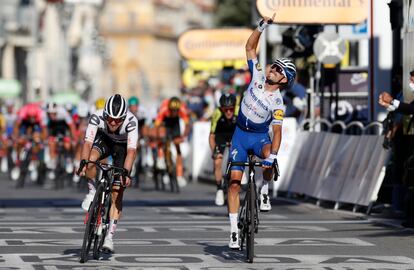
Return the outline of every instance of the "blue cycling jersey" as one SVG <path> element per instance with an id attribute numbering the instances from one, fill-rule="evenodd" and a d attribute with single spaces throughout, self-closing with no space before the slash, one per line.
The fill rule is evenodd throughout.
<path id="1" fill-rule="evenodd" d="M 258 133 L 267 133 L 269 129 L 269 125 L 282 125 L 285 108 L 283 104 L 283 100 L 279 90 L 273 92 L 264 90 L 265 79 L 265 75 L 260 66 L 257 59 L 248 60 L 249 69 L 252 75 L 251 81 L 247 89 L 241 102 L 237 122 L 238 127 L 246 131 Z"/>

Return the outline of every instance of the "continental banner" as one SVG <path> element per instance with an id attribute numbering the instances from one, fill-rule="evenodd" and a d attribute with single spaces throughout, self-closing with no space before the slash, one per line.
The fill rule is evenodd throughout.
<path id="1" fill-rule="evenodd" d="M 233 28 L 231 29 L 206 29 L 190 30 L 184 33 L 179 37 L 178 44 L 178 48 L 180 53 L 184 58 L 192 60 L 225 60 L 244 59 L 246 58 L 245 45 L 252 32 L 252 29 L 242 28 Z"/>
<path id="2" fill-rule="evenodd" d="M 257 0 L 256 3 L 258 10 L 262 16 L 272 17 L 273 14 L 276 13 L 275 23 L 298 24 L 358 24 L 367 19 L 369 10 L 368 0 Z"/>

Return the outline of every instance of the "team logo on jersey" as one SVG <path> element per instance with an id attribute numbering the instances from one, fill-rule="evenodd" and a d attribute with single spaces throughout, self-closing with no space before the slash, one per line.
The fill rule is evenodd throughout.
<path id="1" fill-rule="evenodd" d="M 95 115 L 92 115 L 89 121 L 89 125 L 90 124 L 97 126 L 99 125 L 100 121 L 98 116 L 94 114 Z"/>
<path id="2" fill-rule="evenodd" d="M 276 104 L 279 105 L 282 103 L 282 100 L 279 98 L 276 99 Z"/>
<path id="3" fill-rule="evenodd" d="M 260 89 L 264 88 L 263 87 L 261 84 L 257 87 Z"/>
<path id="4" fill-rule="evenodd" d="M 137 125 L 135 121 L 132 121 L 128 123 L 125 129 L 127 133 L 128 133 L 134 130 Z"/>
<path id="5" fill-rule="evenodd" d="M 279 120 L 283 120 L 283 116 L 284 116 L 283 110 L 279 110 L 281 109 L 277 110 L 273 113 L 273 115 L 274 119 Z"/>
<path id="6" fill-rule="evenodd" d="M 258 63 L 257 62 L 255 66 L 258 71 L 261 71 L 262 69 L 259 62 Z"/>

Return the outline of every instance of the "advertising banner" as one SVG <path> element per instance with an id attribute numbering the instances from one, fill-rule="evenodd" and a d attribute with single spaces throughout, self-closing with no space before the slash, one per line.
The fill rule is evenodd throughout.
<path id="1" fill-rule="evenodd" d="M 276 23 L 297 24 L 359 24 L 368 18 L 369 5 L 368 0 L 257 0 L 256 3 L 259 13 L 263 16 L 271 17 L 276 12 Z"/>
<path id="2" fill-rule="evenodd" d="M 181 55 L 186 59 L 199 60 L 225 60 L 244 59 L 246 58 L 245 45 L 253 30 L 246 28 L 231 28 L 229 29 L 204 29 L 190 30 L 185 32 L 179 37 L 178 44 L 178 48 Z"/>

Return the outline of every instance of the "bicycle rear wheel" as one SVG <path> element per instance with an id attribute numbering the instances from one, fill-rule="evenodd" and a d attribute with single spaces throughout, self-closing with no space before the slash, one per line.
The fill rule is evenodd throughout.
<path id="1" fill-rule="evenodd" d="M 94 240 L 96 232 L 96 227 L 99 210 L 98 204 L 100 203 L 101 195 L 103 190 L 103 186 L 99 185 L 97 189 L 93 200 L 90 206 L 88 213 L 88 219 L 86 223 L 85 230 L 82 247 L 81 251 L 81 255 L 80 262 L 83 263 L 87 261 L 91 245 Z"/>
<path id="2" fill-rule="evenodd" d="M 256 198 L 255 187 L 253 182 L 252 181 L 249 185 L 247 201 L 247 221 L 246 244 L 246 250 L 247 260 L 249 263 L 253 263 L 254 253 L 254 246 L 255 224 L 255 214 Z"/>

